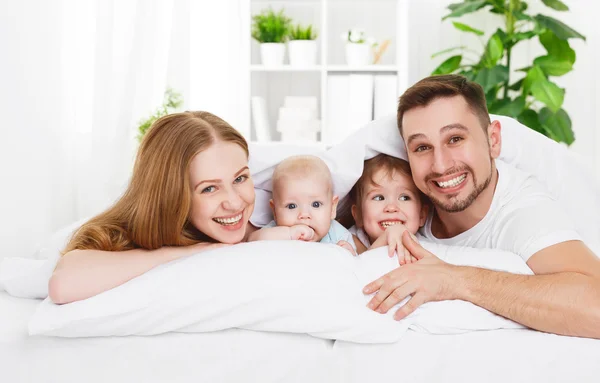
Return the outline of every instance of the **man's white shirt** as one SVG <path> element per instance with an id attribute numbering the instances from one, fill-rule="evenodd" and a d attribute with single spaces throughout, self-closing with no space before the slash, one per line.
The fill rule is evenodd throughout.
<path id="1" fill-rule="evenodd" d="M 421 228 L 420 232 L 427 240 L 448 245 L 473 247 L 478 248 L 494 248 L 509 251 L 519 255 L 526 261 L 534 254 L 543 249 L 562 242 L 573 240 L 581 240 L 581 236 L 577 233 L 575 224 L 564 209 L 550 193 L 546 192 L 542 184 L 531 175 L 499 160 L 495 160 L 498 173 L 498 181 L 489 211 L 482 220 L 470 229 L 454 237 L 446 239 L 438 239 L 430 232 L 434 209 L 431 209 L 425 225 Z"/>

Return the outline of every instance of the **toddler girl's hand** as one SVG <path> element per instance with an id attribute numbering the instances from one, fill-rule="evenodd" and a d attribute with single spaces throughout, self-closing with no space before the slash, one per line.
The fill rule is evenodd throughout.
<path id="1" fill-rule="evenodd" d="M 395 251 L 398 255 L 399 264 L 402 265 L 412 263 L 418 261 L 404 246 L 402 242 L 402 234 L 407 231 L 406 227 L 402 224 L 399 223 L 394 225 L 387 228 L 385 232 L 386 239 L 388 244 L 388 254 L 391 258 Z M 410 235 L 414 238 L 414 235 Z"/>
<path id="2" fill-rule="evenodd" d="M 301 225 L 295 225 L 290 227 L 290 239 L 295 240 L 311 241 L 315 234 L 313 229 L 306 225 L 305 225 L 299 224 Z"/>
<path id="3" fill-rule="evenodd" d="M 337 245 L 351 252 L 353 256 L 356 256 L 357 254 L 353 247 L 352 248 L 351 244 L 344 240 L 341 240 L 337 242 Z"/>

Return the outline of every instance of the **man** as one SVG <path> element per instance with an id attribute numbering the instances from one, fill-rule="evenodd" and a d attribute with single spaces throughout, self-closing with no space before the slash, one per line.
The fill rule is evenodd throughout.
<path id="1" fill-rule="evenodd" d="M 404 318 L 424 302 L 457 299 L 468 301 L 529 327 L 542 331 L 573 336 L 600 338 L 600 260 L 581 240 L 568 216 L 534 178 L 497 159 L 501 150 L 501 127 L 499 121 L 490 120 L 482 87 L 457 75 L 429 77 L 415 84 L 401 96 L 398 109 L 398 127 L 405 142 L 414 180 L 418 188 L 431 199 L 434 208 L 421 232 L 427 239 L 435 242 L 480 248 L 491 247 L 512 251 L 524 259 L 535 275 L 519 275 L 476 268 L 449 265 L 424 249 L 404 233 L 403 240 L 405 246 L 419 261 L 396 269 L 366 286 L 364 293 L 377 292 L 368 307 L 383 313 L 408 296 L 413 296 L 395 315 L 396 319 Z"/>

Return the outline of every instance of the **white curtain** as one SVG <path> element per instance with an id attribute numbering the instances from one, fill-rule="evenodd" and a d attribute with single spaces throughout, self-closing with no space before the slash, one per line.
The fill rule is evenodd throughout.
<path id="1" fill-rule="evenodd" d="M 101 211 L 117 199 L 127 184 L 137 145 L 137 123 L 161 105 L 165 88 L 169 86 L 183 94 L 185 110 L 199 109 L 212 111 L 235 125 L 246 119 L 239 109 L 239 100 L 248 98 L 239 93 L 239 83 L 245 74 L 241 69 L 241 10 L 249 7 L 249 0 L 209 1 L 199 0 L 25 0 L 0 3 L 0 130 L 0 164 L 1 168 L 0 217 L 0 256 L 30 256 L 36 247 L 58 228 Z"/>

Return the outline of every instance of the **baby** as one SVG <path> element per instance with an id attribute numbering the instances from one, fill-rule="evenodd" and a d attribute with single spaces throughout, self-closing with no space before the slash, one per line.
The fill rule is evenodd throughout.
<path id="1" fill-rule="evenodd" d="M 399 257 L 400 264 L 410 263 L 416 260 L 404 249 L 401 238 L 403 231 L 408 230 L 414 236 L 426 220 L 428 212 L 428 206 L 423 195 L 416 186 L 413 181 L 410 168 L 407 161 L 383 154 L 380 154 L 369 160 L 365 161 L 362 175 L 350 192 L 351 213 L 355 223 L 350 229 L 359 252 L 387 245 L 390 251 L 390 257 L 396 251 Z"/>
<path id="2" fill-rule="evenodd" d="M 275 219 L 260 230 L 256 231 L 249 236 L 248 241 L 275 239 L 284 240 L 288 239 L 337 244 L 356 254 L 356 250 L 353 238 L 349 231 L 335 220 L 338 201 L 339 197 L 333 194 L 333 185 L 331 173 L 324 161 L 315 156 L 302 155 L 289 157 L 275 167 L 272 179 L 272 197 L 270 204 Z"/>

